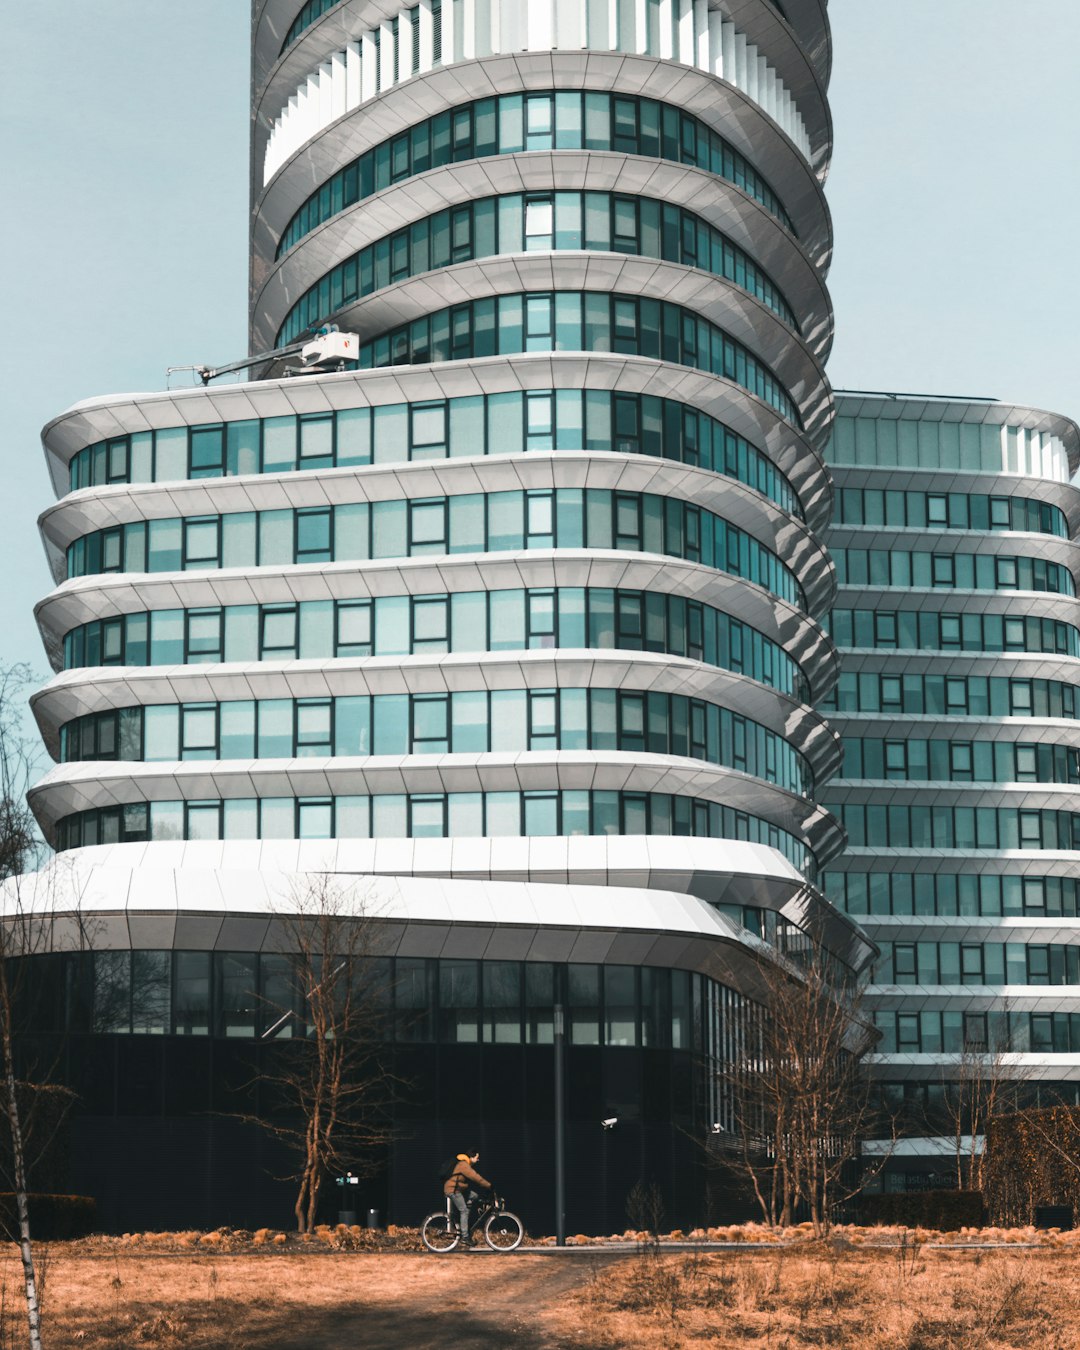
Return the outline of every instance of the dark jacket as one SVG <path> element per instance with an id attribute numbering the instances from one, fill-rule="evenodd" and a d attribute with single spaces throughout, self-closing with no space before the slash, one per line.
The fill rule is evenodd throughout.
<path id="1" fill-rule="evenodd" d="M 466 1191 L 471 1187 L 478 1187 L 484 1189 L 491 1189 L 491 1183 L 474 1170 L 468 1155 L 459 1154 L 454 1170 L 444 1184 L 444 1195 L 448 1196 Z"/>

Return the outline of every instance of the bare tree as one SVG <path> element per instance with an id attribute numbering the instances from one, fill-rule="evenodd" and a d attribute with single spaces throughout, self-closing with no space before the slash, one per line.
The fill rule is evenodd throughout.
<path id="1" fill-rule="evenodd" d="M 862 1062 L 877 1036 L 860 1012 L 858 992 L 839 984 L 827 953 L 812 945 L 799 965 L 784 960 L 761 964 L 762 1005 L 735 1060 L 721 1071 L 721 1097 L 725 1119 L 713 1136 L 717 1154 L 749 1183 L 766 1222 L 776 1227 L 793 1223 L 799 1205 L 804 1208 L 817 1234 L 827 1232 L 835 1206 L 856 1193 L 867 1181 L 851 1175 L 861 1144 L 875 1115 L 870 1082 Z"/>
<path id="2" fill-rule="evenodd" d="M 956 1063 L 955 1071 L 943 1076 L 943 1105 L 953 1138 L 956 1183 L 958 1189 L 982 1190 L 985 1170 L 985 1136 L 990 1121 L 996 1117 L 1016 1110 L 1018 1083 L 1015 1073 L 1010 1071 L 1011 1043 L 1007 1003 L 999 1017 L 983 1020 L 973 1033 L 965 1032 L 963 1049 Z"/>
<path id="3" fill-rule="evenodd" d="M 288 1178 L 298 1183 L 294 1209 L 298 1232 L 313 1231 L 322 1185 L 335 1171 L 369 1175 L 381 1165 L 380 1152 L 391 1137 L 389 1109 L 396 1094 L 397 1081 L 385 1062 L 387 982 L 377 956 L 377 933 L 369 902 L 351 885 L 342 885 L 330 874 L 312 873 L 293 885 L 287 906 L 278 916 L 277 929 L 288 972 L 278 998 L 264 999 L 268 1046 L 256 1080 L 265 1103 L 257 1116 L 246 1116 L 285 1147 L 296 1163 Z"/>
<path id="4" fill-rule="evenodd" d="M 0 877 L 3 905 L 0 914 L 0 1117 L 4 1121 L 18 1225 L 18 1242 L 23 1272 L 30 1346 L 35 1350 L 42 1346 L 39 1290 L 31 1237 L 29 1203 L 30 1144 L 36 1124 L 47 1114 L 46 1103 L 60 1101 L 60 1116 L 72 1096 L 67 1090 L 36 1074 L 34 1083 L 26 1080 L 27 1065 L 20 1063 L 21 989 L 28 959 L 50 948 L 52 940 L 52 916 L 48 906 L 39 904 L 48 887 L 24 885 L 24 874 L 40 860 L 43 847 L 25 797 L 34 771 L 34 750 L 23 729 L 26 693 L 34 681 L 27 666 L 18 665 L 0 671 Z M 57 1113 L 53 1110 L 53 1130 L 58 1127 Z"/>

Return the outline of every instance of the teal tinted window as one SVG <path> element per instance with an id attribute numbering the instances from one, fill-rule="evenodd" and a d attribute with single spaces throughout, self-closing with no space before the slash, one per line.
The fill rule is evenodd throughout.
<path id="1" fill-rule="evenodd" d="M 299 38 L 301 34 L 340 0 L 306 0 L 290 26 L 281 47 L 279 55 L 283 53 Z"/>
<path id="2" fill-rule="evenodd" d="M 336 466 L 560 449 L 649 454 L 692 464 L 738 479 L 801 518 L 802 504 L 787 478 L 765 454 L 718 420 L 669 399 L 597 390 L 564 389 L 457 398 L 436 403 L 384 405 L 375 409 L 342 409 L 327 419 L 274 418 L 270 437 L 292 445 L 299 435 L 302 451 L 312 425 L 332 427 L 320 432 L 319 448 L 332 447 Z M 141 433 L 110 443 L 110 458 L 117 445 L 131 456 L 117 454 L 115 464 L 129 467 L 130 477 L 113 480 L 106 475 L 107 458 L 94 445 L 79 452 L 71 462 L 72 487 L 94 486 L 114 481 L 153 481 L 153 471 L 138 476 L 138 443 L 147 442 L 151 459 L 154 437 L 163 433 Z M 264 422 L 246 421 L 212 429 L 224 435 L 229 448 L 226 471 L 230 475 L 259 472 Z M 556 296 L 556 332 L 565 331 L 565 343 L 572 346 L 580 329 L 579 302 L 573 294 Z M 252 541 L 235 533 L 224 537 L 225 565 L 243 565 L 254 556 Z M 98 565 L 85 540 L 72 545 L 68 555 L 69 575 L 86 575 Z M 121 527 L 121 556 L 132 571 L 131 559 L 142 544 L 133 537 L 143 526 Z M 326 465 L 324 456 L 308 463 L 301 454 L 298 469 Z M 231 517 L 238 523 L 242 515 L 254 521 L 254 511 Z"/>
<path id="3" fill-rule="evenodd" d="M 615 750 L 687 756 L 738 769 L 802 794 L 811 794 L 814 780 L 805 760 L 776 733 L 725 708 L 677 695 L 649 694 L 646 738 L 646 695 L 630 691 L 567 688 L 556 690 L 458 691 L 452 694 L 397 695 L 336 699 L 268 699 L 212 704 L 162 705 L 120 710 L 126 722 L 133 718 L 136 725 L 116 744 L 117 711 L 89 714 L 62 727 L 62 760 L 119 759 L 174 760 L 324 756 L 334 755 L 334 724 L 340 719 L 340 754 L 432 754 L 569 749 Z M 1068 763 L 1069 781 L 1077 781 L 1076 753 L 1045 749 L 1052 763 Z M 558 833 L 553 827 L 528 833 Z M 537 804 L 538 821 L 547 808 Z"/>
<path id="4" fill-rule="evenodd" d="M 777 194 L 744 156 L 698 119 L 651 100 L 604 93 L 563 91 L 483 99 L 456 109 L 413 127 L 409 133 L 377 146 L 339 170 L 301 204 L 284 229 L 276 252 L 279 257 L 325 220 L 393 182 L 451 162 L 530 149 L 595 149 L 668 158 L 700 168 L 727 180 L 758 201 L 793 234 L 795 229 Z M 678 123 L 675 135 L 661 138 L 658 133 L 661 115 Z M 606 40 L 594 44 L 607 47 Z"/>
<path id="5" fill-rule="evenodd" d="M 357 364 L 360 369 L 428 362 L 439 349 L 439 333 L 449 324 L 452 328 L 449 355 L 453 360 L 525 351 L 584 350 L 636 353 L 694 367 L 738 383 L 796 425 L 801 425 L 798 407 L 771 369 L 728 334 L 690 311 L 668 303 L 604 293 L 561 292 L 547 297 L 505 295 L 429 315 L 360 345 Z M 304 327 L 309 321 L 298 313 L 291 321 Z M 522 310 L 525 299 L 528 305 L 522 329 Z M 559 318 L 552 333 L 552 311 Z"/>
<path id="6" fill-rule="evenodd" d="M 454 823 L 465 826 L 465 833 L 493 837 L 521 837 L 534 822 L 543 834 L 693 834 L 710 838 L 751 840 L 779 850 L 811 879 L 815 876 L 814 859 L 801 841 L 771 823 L 744 812 L 702 800 L 654 794 L 582 791 L 572 792 L 510 792 L 391 795 L 369 797 L 235 799 L 230 802 L 154 802 L 148 817 L 145 806 L 119 816 L 111 808 L 68 815 L 57 823 L 57 847 L 62 850 L 98 843 L 107 819 L 111 821 L 115 840 L 251 838 L 271 839 L 368 837 L 367 819 L 376 838 L 448 837 Z"/>
<path id="7" fill-rule="evenodd" d="M 656 258 L 706 270 L 750 292 L 794 331 L 800 331 L 796 316 L 777 285 L 751 257 L 711 226 L 687 210 L 636 197 L 615 197 L 609 194 L 560 192 L 488 198 L 444 210 L 369 246 L 337 265 L 297 300 L 278 331 L 278 346 L 294 341 L 332 312 L 391 284 L 440 266 L 501 253 L 555 249 L 615 251 Z M 546 350 L 538 344 L 552 336 L 551 298 L 528 297 L 526 307 L 526 350 Z M 512 349 L 515 341 L 506 334 L 504 350 Z M 389 257 L 390 267 L 379 266 L 383 256 Z"/>
<path id="8" fill-rule="evenodd" d="M 561 489 L 552 491 L 511 492 L 389 501 L 294 511 L 276 510 L 222 517 L 151 521 L 149 571 L 199 569 L 221 566 L 223 529 L 230 541 L 230 563 L 253 563 L 256 534 L 259 565 L 276 566 L 359 558 L 439 555 L 449 553 L 584 547 L 643 551 L 687 558 L 757 582 L 781 598 L 805 608 L 805 597 L 797 578 L 772 550 L 720 517 L 673 497 L 594 490 Z M 112 531 L 104 531 L 79 541 L 91 567 L 103 567 Z M 263 644 L 279 649 L 283 624 L 274 620 Z M 142 568 L 141 553 L 127 560 L 117 553 L 116 571 L 128 560 Z"/>
<path id="9" fill-rule="evenodd" d="M 260 659 L 260 634 L 265 660 L 273 653 L 295 654 L 298 625 L 303 642 L 300 654 L 305 659 L 400 654 L 420 652 L 508 650 L 532 647 L 588 647 L 664 651 L 730 669 L 809 702 L 811 693 L 799 668 L 780 646 L 744 623 L 701 603 L 642 591 L 566 588 L 556 590 L 464 592 L 448 596 L 386 596 L 375 600 L 339 601 L 331 613 L 322 602 L 303 602 L 298 606 L 240 606 L 214 610 L 158 611 L 88 624 L 70 631 L 64 638 L 65 669 L 101 663 L 103 642 L 114 663 L 161 664 Z M 147 649 L 145 634 L 149 616 L 156 636 Z"/>

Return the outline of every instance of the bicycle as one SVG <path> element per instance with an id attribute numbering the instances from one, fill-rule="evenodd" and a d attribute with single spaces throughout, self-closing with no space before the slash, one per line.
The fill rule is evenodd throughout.
<path id="1" fill-rule="evenodd" d="M 493 1192 L 490 1197 L 481 1197 L 470 1218 L 468 1230 L 469 1235 L 482 1226 L 483 1239 L 493 1251 L 504 1253 L 516 1250 L 521 1244 L 525 1234 L 524 1225 L 517 1215 L 505 1209 L 503 1198 Z M 451 1199 L 448 1195 L 443 1211 L 434 1211 L 425 1218 L 421 1227 L 421 1239 L 425 1247 L 433 1253 L 442 1254 L 455 1250 L 462 1240 L 457 1215 L 452 1209 Z"/>

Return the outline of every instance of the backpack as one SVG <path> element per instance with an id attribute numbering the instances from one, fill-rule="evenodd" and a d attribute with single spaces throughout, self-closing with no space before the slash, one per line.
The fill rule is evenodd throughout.
<path id="1" fill-rule="evenodd" d="M 444 1160 L 438 1167 L 437 1176 L 438 1181 L 443 1184 L 450 1179 L 457 1166 L 458 1160 L 456 1154 Z"/>

